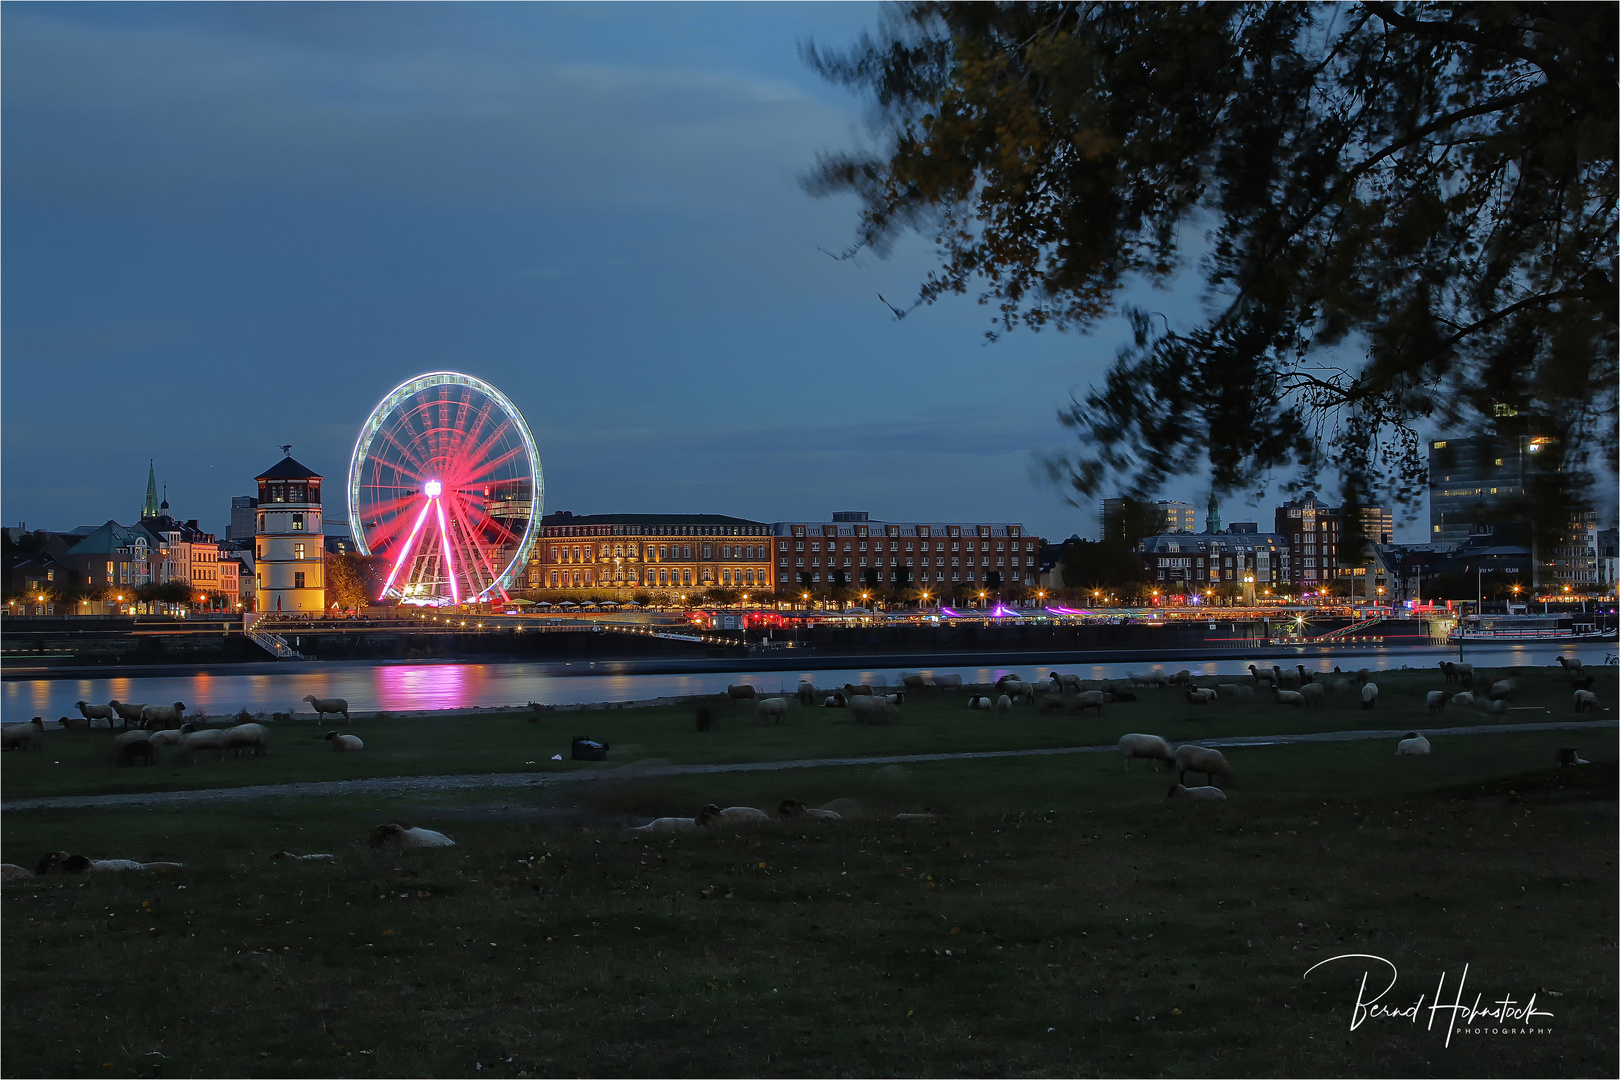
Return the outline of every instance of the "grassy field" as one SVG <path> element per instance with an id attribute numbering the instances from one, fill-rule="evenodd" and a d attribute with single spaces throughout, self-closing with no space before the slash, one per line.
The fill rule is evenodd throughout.
<path id="1" fill-rule="evenodd" d="M 1167 803 L 1165 773 L 1123 772 L 1112 754 L 640 778 L 629 768 L 598 784 L 401 798 L 272 798 L 220 807 L 12 812 L 0 819 L 5 860 L 30 865 L 48 850 L 187 863 L 181 872 L 42 879 L 3 892 L 4 1076 L 1077 1075 L 1615 1076 L 1617 1069 L 1616 743 L 1612 730 L 1438 737 L 1431 758 L 1395 758 L 1389 741 L 1232 748 L 1236 778 L 1227 803 Z M 1417 676 L 1373 715 L 1345 707 L 1304 715 L 1260 703 L 1225 713 L 1145 702 L 1094 720 L 989 719 L 940 706 L 910 708 L 902 726 L 864 729 L 810 714 L 783 728 L 757 729 L 739 719 L 706 736 L 692 730 L 691 709 L 553 715 L 537 726 L 509 716 L 351 725 L 372 743 L 373 732 L 531 741 L 489 751 L 513 759 L 541 741 L 590 732 L 674 761 L 743 760 L 1106 740 L 1124 730 L 1265 732 L 1291 725 L 1438 727 L 1403 699 L 1429 687 Z M 1444 1035 L 1446 1020 L 1349 1022 L 1363 966 L 1344 962 L 1303 977 L 1314 962 L 1345 953 L 1376 953 L 1400 967 L 1391 1000 L 1405 1007 L 1469 965 L 1467 1000 L 1538 995 L 1541 1035 Z M 617 813 L 688 813 L 706 801 L 771 807 L 786 798 L 855 800 L 862 814 L 840 824 L 644 838 L 613 826 Z M 347 758 L 280 738 L 271 758 L 196 770 L 305 780 Z M 398 820 L 445 830 L 459 846 L 385 856 L 358 843 L 375 823 Z M 1521 673 L 1520 704 L 1562 705 L 1568 690 Z M 5 759 L 8 797 L 17 770 L 68 770 L 67 758 Z M 402 760 L 396 771 L 468 771 L 474 758 Z M 943 807 L 939 826 L 894 824 L 893 813 Z M 1579 745 L 1592 766 L 1551 769 L 1559 745 Z M 331 864 L 272 861 L 279 850 L 335 853 Z"/>
<path id="2" fill-rule="evenodd" d="M 653 757 L 682 765 L 1110 744 L 1129 731 L 1148 731 L 1175 740 L 1368 728 L 1422 728 L 1483 723 L 1575 719 L 1567 680 L 1555 668 L 1481 674 L 1479 682 L 1510 675 L 1520 684 L 1514 711 L 1495 721 L 1476 710 L 1450 709 L 1437 718 L 1427 715 L 1425 692 L 1446 687 L 1437 670 L 1379 674 L 1379 707 L 1366 712 L 1354 694 L 1330 695 L 1325 709 L 1304 710 L 1276 705 L 1263 692 L 1250 701 L 1192 706 L 1175 690 L 1141 690 L 1138 702 L 1111 705 L 1102 717 L 1042 716 L 1036 707 L 1021 706 L 1011 718 L 966 710 L 962 694 L 916 697 L 902 708 L 903 723 L 879 726 L 856 725 L 845 710 L 795 707 L 783 726 L 756 726 L 749 710 L 710 702 L 718 729 L 700 734 L 693 719 L 700 702 L 668 707 L 543 713 L 532 723 L 527 714 L 510 712 L 448 714 L 429 718 L 357 719 L 350 723 L 283 722 L 272 724 L 272 752 L 266 758 L 184 764 L 174 750 L 161 751 L 157 766 L 118 768 L 110 762 L 111 734 L 100 728 L 90 733 L 48 732 L 43 753 L 9 753 L 0 759 L 0 778 L 6 798 L 177 789 L 384 776 L 600 769 L 600 765 L 549 760 L 555 752 L 567 758 L 571 737 L 585 734 L 611 743 L 610 764 Z M 335 754 L 321 736 L 334 727 L 362 736 L 368 749 L 358 754 Z M 1600 670 L 1596 690 L 1608 704 L 1617 700 L 1616 673 Z"/>

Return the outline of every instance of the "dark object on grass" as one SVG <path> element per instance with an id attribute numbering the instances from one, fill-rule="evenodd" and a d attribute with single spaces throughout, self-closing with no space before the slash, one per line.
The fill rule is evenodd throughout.
<path id="1" fill-rule="evenodd" d="M 1564 767 L 1591 763 L 1580 757 L 1578 748 L 1562 747 L 1557 752 L 1559 766 Z"/>
<path id="2" fill-rule="evenodd" d="M 606 760 L 609 748 L 608 744 L 585 737 L 580 736 L 574 738 L 572 742 L 571 755 L 574 760 L 599 761 Z"/>
<path id="3" fill-rule="evenodd" d="M 714 726 L 714 719 L 713 710 L 706 706 L 702 706 L 697 709 L 695 714 L 696 730 L 701 733 L 711 731 Z"/>
<path id="4" fill-rule="evenodd" d="M 117 745 L 115 749 L 115 763 L 120 766 L 133 765 L 138 762 L 150 766 L 155 765 L 155 751 L 149 739 L 138 739 Z"/>
<path id="5" fill-rule="evenodd" d="M 1595 676 L 1587 676 L 1583 678 L 1572 680 L 1570 684 L 1572 689 L 1581 690 L 1590 690 L 1595 680 Z"/>

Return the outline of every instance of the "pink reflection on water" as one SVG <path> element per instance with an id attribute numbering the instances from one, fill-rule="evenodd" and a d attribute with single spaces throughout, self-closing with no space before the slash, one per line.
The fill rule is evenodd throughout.
<path id="1" fill-rule="evenodd" d="M 379 669 L 376 686 L 378 707 L 385 710 L 459 708 L 478 704 L 476 692 L 484 682 L 484 665 L 448 665 L 390 666 Z"/>

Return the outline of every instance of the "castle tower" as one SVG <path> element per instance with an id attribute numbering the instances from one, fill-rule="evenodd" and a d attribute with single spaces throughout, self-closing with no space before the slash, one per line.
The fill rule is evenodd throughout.
<path id="1" fill-rule="evenodd" d="M 256 477 L 259 492 L 255 536 L 256 610 L 262 614 L 289 613 L 320 614 L 324 609 L 324 541 L 320 493 L 321 477 L 289 456 Z"/>
<path id="2" fill-rule="evenodd" d="M 155 477 L 155 465 L 152 459 L 149 459 L 149 477 L 141 516 L 142 520 L 153 519 L 159 516 L 160 512 Z"/>
<path id="3" fill-rule="evenodd" d="M 1210 534 L 1218 534 L 1221 530 L 1221 521 L 1218 500 L 1212 490 L 1208 503 L 1206 525 L 1206 532 Z"/>

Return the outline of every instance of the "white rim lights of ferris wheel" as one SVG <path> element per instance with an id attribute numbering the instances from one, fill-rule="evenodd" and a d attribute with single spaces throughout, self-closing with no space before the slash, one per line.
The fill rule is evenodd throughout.
<path id="1" fill-rule="evenodd" d="M 504 591 L 525 570 L 543 508 L 543 473 L 528 425 L 511 401 L 489 383 L 458 372 L 440 371 L 421 375 L 397 385 L 372 411 L 357 438 L 349 472 L 349 512 L 355 542 L 361 553 L 385 556 L 389 571 L 383 592 L 409 604 L 437 605 L 476 601 Z"/>

